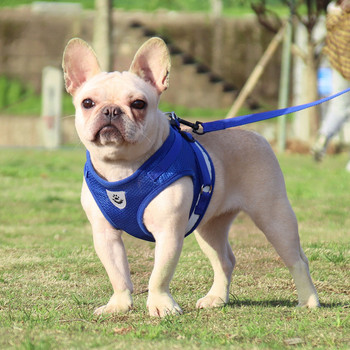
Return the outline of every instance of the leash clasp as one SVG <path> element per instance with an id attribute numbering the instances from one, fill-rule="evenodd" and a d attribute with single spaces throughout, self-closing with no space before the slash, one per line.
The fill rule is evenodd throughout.
<path id="1" fill-rule="evenodd" d="M 197 121 L 194 123 L 188 121 L 180 118 L 174 113 L 176 112 L 168 112 L 166 113 L 170 119 L 170 123 L 171 125 L 176 127 L 180 132 L 181 130 L 180 124 L 183 124 L 192 128 L 192 132 L 198 134 L 198 135 L 202 135 L 206 132 L 204 132 L 203 123 L 199 121 Z"/>
<path id="2" fill-rule="evenodd" d="M 202 135 L 206 132 L 204 132 L 203 123 L 199 121 L 196 121 L 196 122 L 192 128 L 194 133 L 199 134 L 197 135 Z"/>

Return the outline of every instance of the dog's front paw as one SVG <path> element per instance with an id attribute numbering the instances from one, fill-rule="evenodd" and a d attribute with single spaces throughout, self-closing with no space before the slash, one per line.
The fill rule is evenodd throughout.
<path id="1" fill-rule="evenodd" d="M 127 290 L 122 292 L 114 293 L 107 304 L 98 308 L 94 311 L 94 315 L 98 315 L 116 313 L 125 313 L 131 310 L 133 305 L 132 297 L 130 292 L 131 291 Z"/>
<path id="2" fill-rule="evenodd" d="M 147 303 L 147 307 L 149 311 L 150 316 L 163 317 L 170 315 L 182 314 L 182 311 L 178 304 L 176 303 L 170 294 L 166 293 L 153 294 L 149 294 Z"/>
<path id="3" fill-rule="evenodd" d="M 220 307 L 224 306 L 227 302 L 224 298 L 208 294 L 204 297 L 198 300 L 196 304 L 196 307 L 200 309 L 207 308 Z"/>
<path id="4" fill-rule="evenodd" d="M 304 300 L 299 301 L 298 307 L 315 308 L 320 307 L 320 304 L 318 298 L 316 294 L 315 294 L 313 295 L 312 295 L 308 298 Z"/>

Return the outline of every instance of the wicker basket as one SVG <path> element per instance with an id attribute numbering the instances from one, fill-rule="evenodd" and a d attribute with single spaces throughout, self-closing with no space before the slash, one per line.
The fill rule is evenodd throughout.
<path id="1" fill-rule="evenodd" d="M 334 69 L 336 69 L 345 79 L 350 80 L 350 13 L 343 12 L 342 14 L 338 15 L 331 14 L 327 15 L 326 25 L 327 29 L 327 33 L 325 46 L 324 51 L 328 56 L 330 63 Z"/>

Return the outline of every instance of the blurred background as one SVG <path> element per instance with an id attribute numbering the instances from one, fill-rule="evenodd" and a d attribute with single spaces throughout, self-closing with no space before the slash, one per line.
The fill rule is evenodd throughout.
<path id="1" fill-rule="evenodd" d="M 79 143 L 74 128 L 74 111 L 70 97 L 64 91 L 61 69 L 61 61 L 64 48 L 70 37 L 81 37 L 93 46 L 106 70 L 127 70 L 134 54 L 140 45 L 150 37 L 159 35 L 168 43 L 172 58 L 172 69 L 170 77 L 170 87 L 163 96 L 160 108 L 164 111 L 174 111 L 182 118 L 201 120 L 218 119 L 279 108 L 313 101 L 332 92 L 331 72 L 328 61 L 322 51 L 326 34 L 325 21 L 326 8 L 330 1 L 289 1 L 285 0 L 257 1 L 229 0 L 136 0 L 40 1 L 2 0 L 0 4 L 0 146 L 43 147 L 52 148 Z M 315 140 L 323 116 L 327 108 L 327 104 L 289 117 L 247 126 L 261 133 L 280 151 L 288 150 L 307 153 Z M 335 152 L 346 148 L 350 141 L 350 126 L 347 122 L 333 140 L 329 152 Z"/>

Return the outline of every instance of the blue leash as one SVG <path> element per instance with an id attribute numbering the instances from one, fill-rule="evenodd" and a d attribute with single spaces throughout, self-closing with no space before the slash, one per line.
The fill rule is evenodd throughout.
<path id="1" fill-rule="evenodd" d="M 235 127 L 269 119 L 293 113 L 318 105 L 328 101 L 346 93 L 350 91 L 350 87 L 340 92 L 310 103 L 302 104 L 302 105 L 269 111 L 241 116 L 209 122 L 202 122 L 196 121 L 196 123 L 192 123 L 177 117 L 174 112 L 169 113 L 170 119 L 175 120 L 180 123 L 191 127 L 194 133 L 201 135 L 210 132 L 216 131 L 223 130 L 227 128 Z"/>

